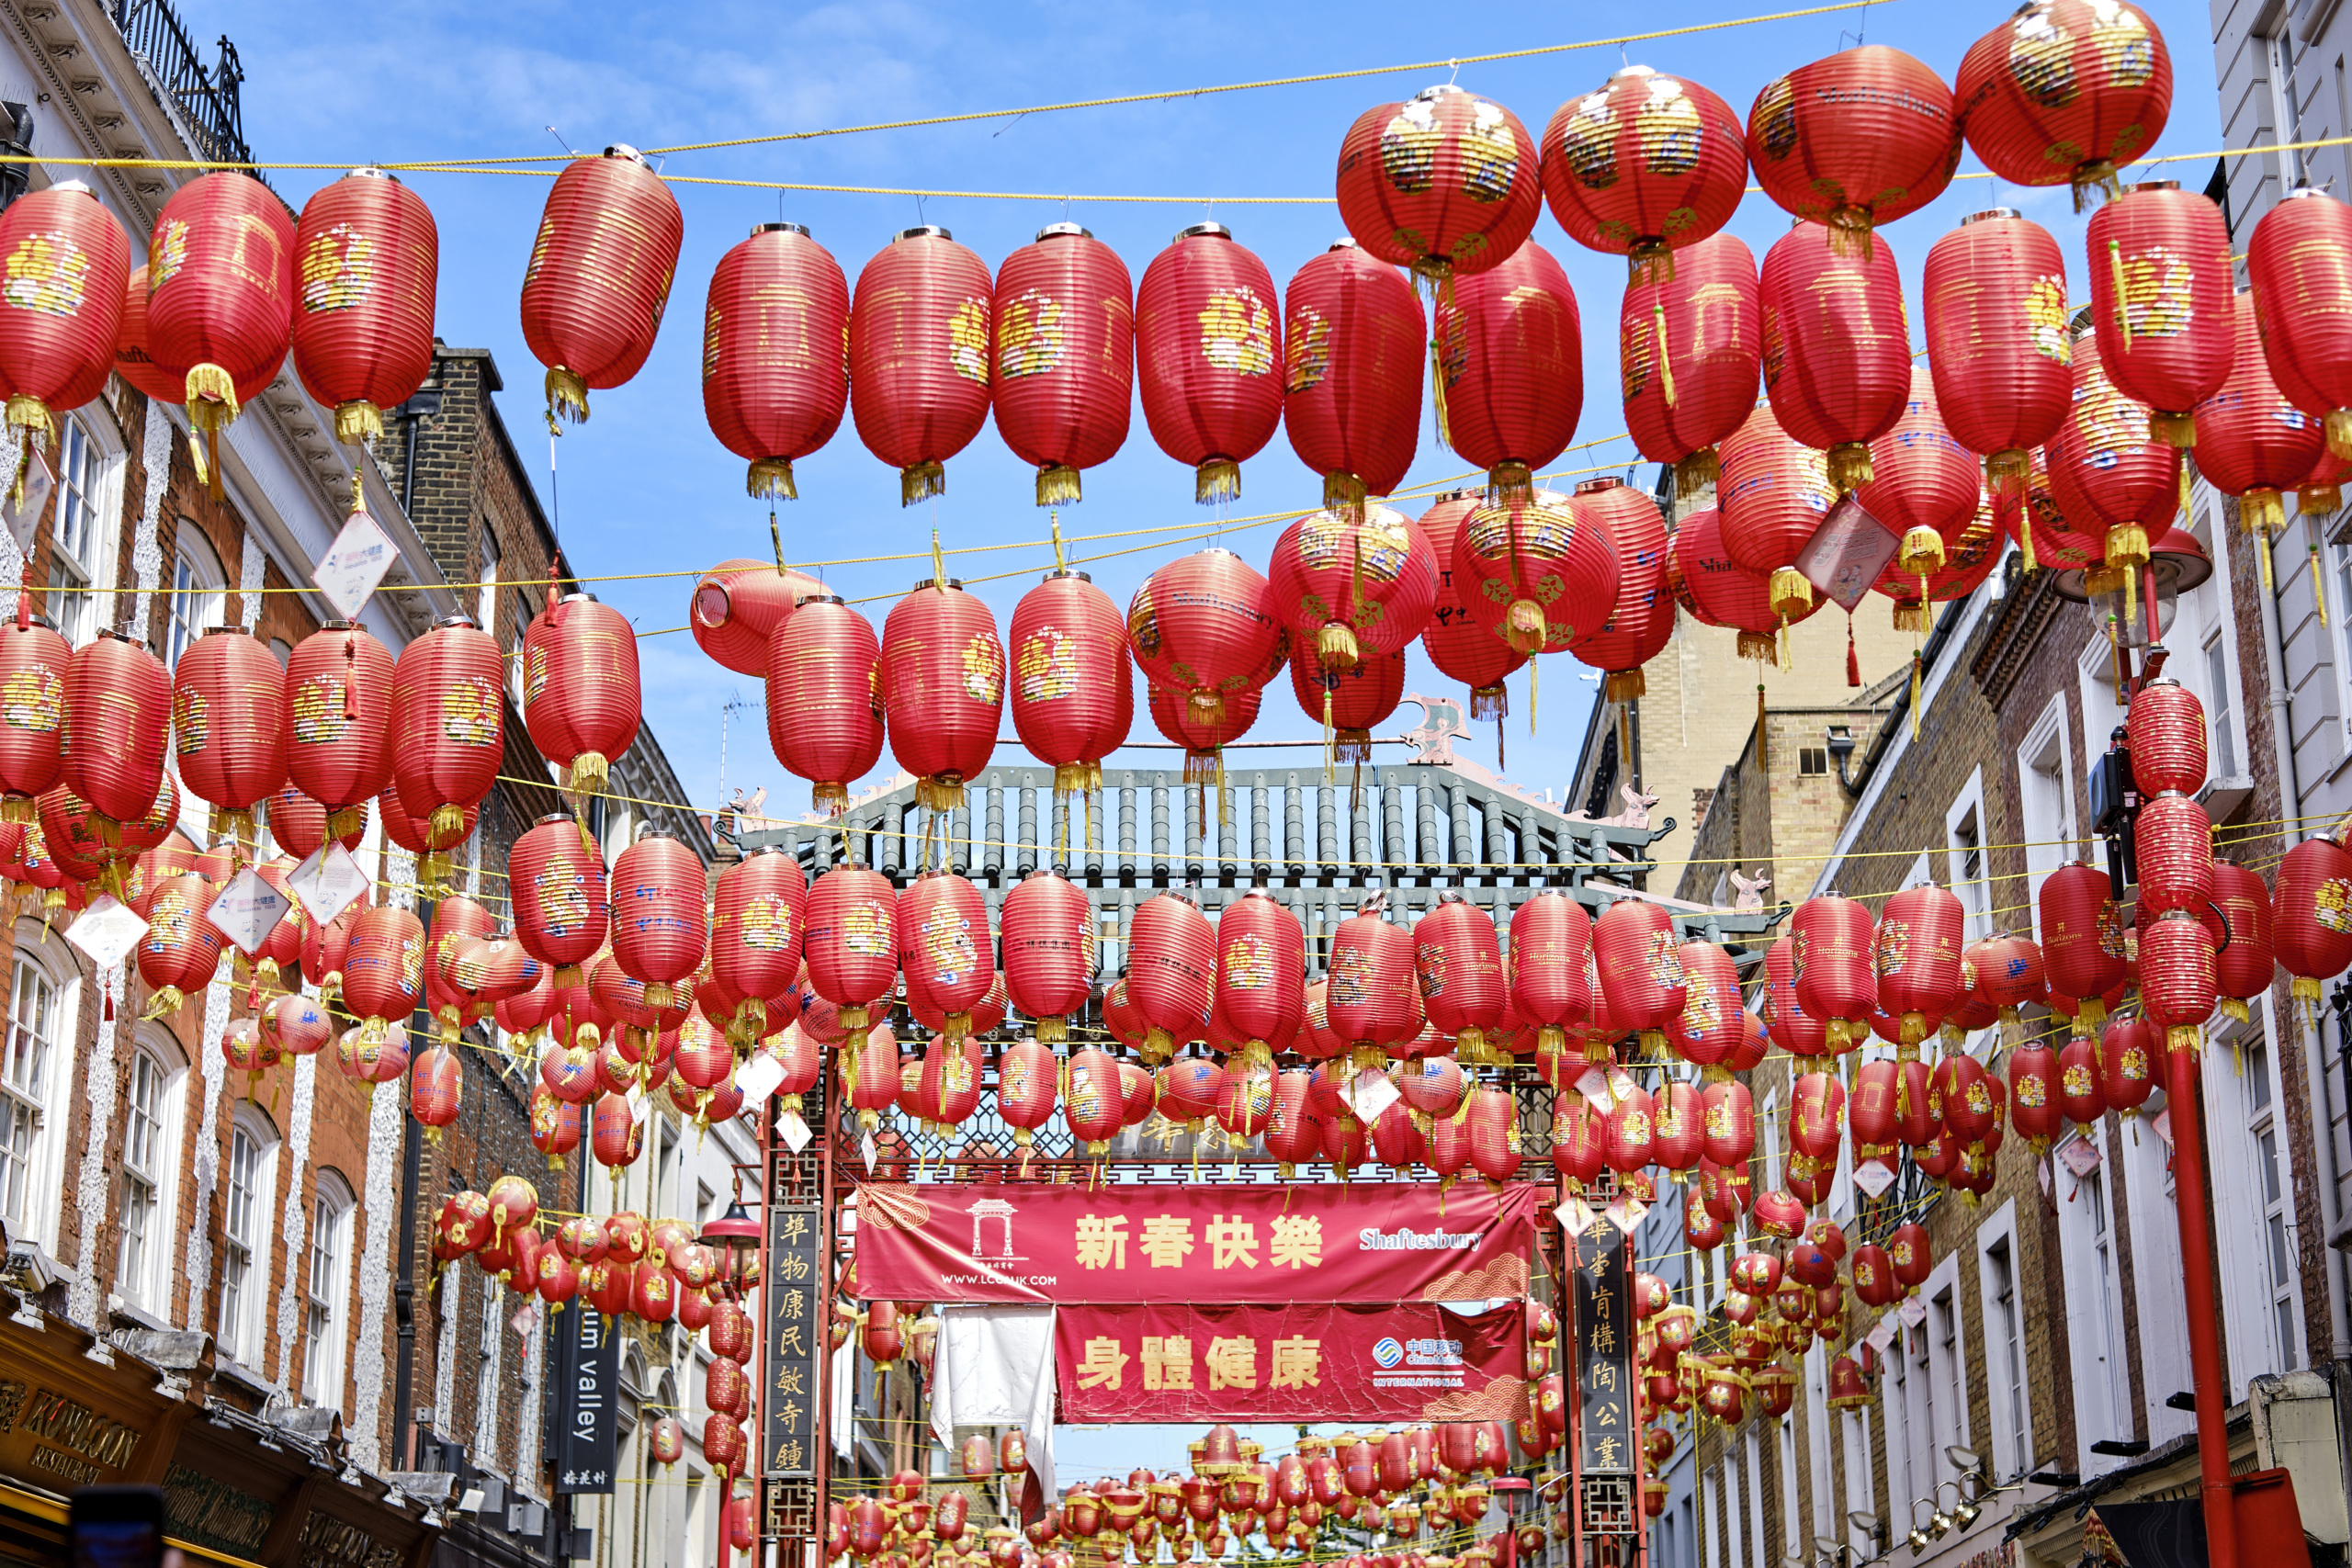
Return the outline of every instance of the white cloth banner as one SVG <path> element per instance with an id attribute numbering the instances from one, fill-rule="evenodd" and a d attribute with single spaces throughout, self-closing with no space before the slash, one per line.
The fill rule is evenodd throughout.
<path id="1" fill-rule="evenodd" d="M 827 1424 L 835 1455 L 845 1461 L 854 1458 L 855 1424 L 856 1339 L 854 1336 L 831 1353 L 828 1378 L 829 1408 Z"/>
<path id="2" fill-rule="evenodd" d="M 954 1452 L 956 1426 L 1018 1426 L 1023 1429 L 1028 1468 L 1047 1501 L 1056 1498 L 1053 1440 L 1056 1396 L 1055 1309 L 1046 1305 L 956 1305 L 943 1307 L 932 1377 L 931 1424 L 941 1446 Z"/>

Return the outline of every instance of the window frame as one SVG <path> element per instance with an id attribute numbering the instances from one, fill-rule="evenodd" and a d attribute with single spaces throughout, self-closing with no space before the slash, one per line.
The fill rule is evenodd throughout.
<path id="1" fill-rule="evenodd" d="M 1960 898 L 1964 909 L 1963 943 L 1983 940 L 1993 935 L 1985 807 L 1982 765 L 1974 769 L 1945 815 L 1946 872 L 1945 886 Z M 1966 856 L 1973 853 L 1977 863 L 1973 873 L 1965 868 Z M 1973 842 L 1964 842 L 1963 829 L 1973 831 Z"/>
<path id="2" fill-rule="evenodd" d="M 5 1042 L 0 1043 L 0 1104 L 10 1120 L 0 1130 L 9 1152 L 0 1156 L 0 1216 L 12 1236 L 32 1242 L 54 1258 L 60 1247 L 66 1157 L 65 1143 L 77 1067 L 81 971 L 59 948 L 60 939 L 33 920 L 20 919 L 7 999 L 9 1013 Z M 43 1038 L 38 1026 L 29 1032 L 40 1051 L 37 1084 L 17 1067 L 23 1011 L 17 1000 L 28 976 L 49 988 L 51 1037 Z"/>
<path id="3" fill-rule="evenodd" d="M 177 526 L 166 615 L 164 661 L 167 669 L 175 669 L 177 660 L 200 638 L 206 629 L 226 626 L 227 575 L 218 551 L 193 519 L 183 517 Z"/>
<path id="4" fill-rule="evenodd" d="M 2121 1284 L 2109 1168 L 2110 1150 L 2104 1125 L 2094 1125 L 2089 1135 L 2070 1132 L 2053 1145 L 2052 1167 L 2056 1191 L 2075 1416 L 2078 1473 L 2087 1478 L 2116 1467 L 2121 1458 L 2095 1452 L 2091 1445 L 2101 1440 L 2132 1438 L 2134 1427 L 2129 1392 L 2128 1348 L 2121 1319 Z M 2074 1178 L 2063 1150 L 2075 1143 L 2088 1144 L 2101 1157 L 2088 1177 Z M 2105 1235 L 2106 1269 L 2102 1278 L 2098 1262 L 2102 1228 Z M 2090 1355 L 2092 1333 L 2100 1335 L 2105 1356 Z M 2086 1197 L 2095 1197 L 2104 1221 L 2097 1221 Z M 2085 1184 L 2095 1183 L 2095 1193 L 2086 1195 Z"/>
<path id="5" fill-rule="evenodd" d="M 306 1238 L 302 1285 L 303 1346 L 302 1395 L 312 1404 L 339 1408 L 343 1404 L 344 1343 L 346 1334 L 353 1260 L 350 1238 L 356 1202 L 348 1183 L 334 1169 L 321 1168 L 314 1179 L 309 1235 Z"/>
<path id="6" fill-rule="evenodd" d="M 131 1068 L 126 1089 L 126 1119 L 117 1193 L 119 1228 L 114 1293 L 128 1303 L 160 1317 L 168 1314 L 176 1216 L 181 1135 L 186 1118 L 187 1064 L 162 1030 L 150 1026 L 133 1043 Z M 144 1068 L 153 1088 L 153 1110 L 144 1118 L 153 1122 L 143 1171 L 134 1152 L 140 1139 L 140 1074 Z M 135 1185 L 144 1185 L 145 1235 L 138 1237 L 141 1256 L 132 1258 Z"/>
<path id="7" fill-rule="evenodd" d="M 2259 1121 L 2266 1117 L 2274 1134 L 2283 1134 L 2286 1122 L 2283 1072 L 2267 993 L 2250 1003 L 2251 1016 L 2245 1024 L 2218 1019 L 2209 1032 L 2202 1066 L 2202 1089 L 2208 1107 L 2227 1107 L 2238 1113 L 2208 1114 L 2209 1164 L 2215 1172 L 2239 1171 L 2239 1178 L 2211 1182 L 2222 1292 L 2222 1314 L 2233 1402 L 2245 1399 L 2253 1375 L 2295 1370 L 2307 1364 L 2298 1228 L 2293 1212 L 2291 1156 L 2283 1135 L 2278 1136 L 2272 1165 L 2278 1175 L 2279 1217 L 2285 1228 L 2287 1279 L 2282 1287 L 2273 1277 L 2268 1205 L 2256 1200 L 2248 1181 L 2260 1179 Z M 2257 1111 L 2252 1100 L 2256 1074 L 2238 1075 L 2237 1058 L 2241 1045 L 2258 1062 L 2267 1105 Z M 2289 1344 L 2278 1344 L 2278 1312 L 2284 1306 L 2292 1334 Z M 2248 1281 L 2262 1281 L 2259 1297 L 2250 1295 Z"/>
<path id="8" fill-rule="evenodd" d="M 1995 1473 L 2001 1476 L 2025 1473 L 2037 1456 L 2033 1453 L 2031 1379 L 2024 1334 L 2022 1289 L 2015 1201 L 2012 1198 L 1980 1224 L 1975 1232 L 1985 1376 Z M 1996 1285 L 1996 1263 L 2007 1272 L 2007 1303 L 2004 1307 Z M 1994 1359 L 1996 1349 L 2003 1360 L 1996 1371 Z"/>
<path id="9" fill-rule="evenodd" d="M 220 1187 L 222 1201 L 220 1292 L 213 1336 L 221 1354 L 253 1371 L 252 1355 L 264 1348 L 261 1315 L 269 1290 L 277 1156 L 282 1143 L 277 1130 L 250 1101 L 237 1107 L 232 1119 Z M 253 1150 L 252 1176 L 242 1179 L 238 1172 L 237 1147 L 242 1142 Z M 249 1234 L 239 1234 L 239 1205 L 242 1191 Z M 232 1285 L 231 1269 L 242 1261 L 243 1269 Z"/>
<path id="10" fill-rule="evenodd" d="M 2027 861 L 2028 905 L 2037 908 L 2040 887 L 2049 875 L 2076 856 L 2082 840 L 2077 814 L 2070 720 L 2065 692 L 2055 694 L 2030 728 L 2014 756 L 2021 804 L 2020 833 Z M 2043 825 L 2039 795 L 2046 780 L 2054 782 L 2058 798 L 2055 820 Z M 2040 760 L 2054 751 L 2057 767 L 2045 771 Z"/>

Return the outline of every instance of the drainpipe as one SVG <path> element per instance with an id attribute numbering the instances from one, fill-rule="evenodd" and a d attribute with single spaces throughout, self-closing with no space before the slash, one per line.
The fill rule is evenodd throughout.
<path id="1" fill-rule="evenodd" d="M 414 1269 L 416 1215 L 421 1195 L 422 1125 L 413 1116 L 404 1118 L 404 1139 L 401 1187 L 400 1254 L 392 1292 L 396 1324 L 396 1352 L 393 1391 L 394 1447 L 404 1469 L 415 1470 L 413 1383 L 417 1333 Z M 431 1038 L 431 1011 L 421 1004 L 409 1024 L 412 1043 Z M 435 905 L 428 901 L 423 906 L 424 928 L 429 931 Z M 447 1420 L 446 1412 L 435 1412 L 436 1419 Z"/>
<path id="2" fill-rule="evenodd" d="M 2294 750 L 2292 704 L 2283 667 L 2283 615 L 2277 595 L 2271 594 L 2266 614 L 2259 615 L 2269 689 L 2268 699 L 2277 769 L 2282 790 L 2281 816 L 2291 820 L 2301 817 L 2302 799 Z M 2313 1109 L 2315 1143 L 2324 1180 L 2323 1208 L 2331 1235 L 2344 1224 L 2340 1168 L 2326 1077 L 2322 1061 L 2324 1050 L 2324 1028 L 2315 1026 L 2310 1032 L 2311 1047 L 2305 1054 L 2307 1100 Z M 2347 1320 L 2347 1292 L 2352 1292 L 2352 1277 L 2343 1272 L 2352 1262 L 2329 1247 L 2326 1286 L 2332 1352 L 2338 1360 L 2352 1355 L 2352 1321 Z M 2307 555 L 2308 570 L 2316 574 L 2321 569 L 2322 554 Z M 2352 1044 L 2339 1028 L 2339 1050 Z M 2257 539 L 2256 549 L 2269 549 L 2268 541 Z"/>

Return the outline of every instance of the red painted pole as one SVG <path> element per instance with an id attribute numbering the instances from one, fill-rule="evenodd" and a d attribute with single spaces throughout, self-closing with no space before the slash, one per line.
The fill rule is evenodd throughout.
<path id="1" fill-rule="evenodd" d="M 2218 1311 L 2212 1285 L 2212 1260 L 2207 1228 L 2210 1203 L 2199 1106 L 2198 1054 L 2188 1050 L 2168 1051 L 2167 1091 L 2192 1374 L 2210 1568 L 2238 1568 L 2226 1416 L 2229 1401 L 2218 1339 Z"/>

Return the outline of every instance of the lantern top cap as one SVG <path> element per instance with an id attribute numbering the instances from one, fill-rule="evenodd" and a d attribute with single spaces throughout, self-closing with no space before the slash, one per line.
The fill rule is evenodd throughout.
<path id="1" fill-rule="evenodd" d="M 799 595 L 796 600 L 796 609 L 813 604 L 821 604 L 838 605 L 842 605 L 847 603 L 841 595 L 831 593 Z"/>
<path id="2" fill-rule="evenodd" d="M 117 628 L 105 628 L 98 635 L 104 638 L 109 638 L 137 647 L 142 650 L 147 650 L 147 646 L 144 640 Z"/>
<path id="3" fill-rule="evenodd" d="M 1414 94 L 1412 101 L 1428 101 L 1453 95 L 1467 95 L 1470 90 L 1450 82 L 1432 85 Z"/>
<path id="4" fill-rule="evenodd" d="M 1091 582 L 1091 574 L 1082 570 L 1067 568 L 1046 573 L 1041 577 L 1041 582 L 1061 580 L 1071 580 Z"/>
<path id="5" fill-rule="evenodd" d="M 345 178 L 371 178 L 383 179 L 395 184 L 401 183 L 396 175 L 379 165 L 356 166 L 348 170 Z"/>
<path id="6" fill-rule="evenodd" d="M 42 614 L 35 613 L 28 617 L 28 625 L 37 626 L 52 630 L 56 629 L 54 623 L 49 617 Z"/>
<path id="7" fill-rule="evenodd" d="M 912 592 L 942 586 L 938 578 L 921 580 L 914 583 Z M 960 591 L 964 588 L 961 580 L 950 578 L 944 581 L 944 590 Z"/>
<path id="8" fill-rule="evenodd" d="M 1353 250 L 1361 248 L 1353 238 L 1344 236 L 1332 241 L 1327 247 L 1327 254 L 1346 250 Z"/>
<path id="9" fill-rule="evenodd" d="M 2124 187 L 2124 197 L 2145 192 L 2178 191 L 2180 187 L 2179 182 L 2172 180 L 2153 180 L 2134 183 Z"/>
<path id="10" fill-rule="evenodd" d="M 578 818 L 571 813 L 567 811 L 548 814 L 537 818 L 535 827 L 561 822 L 577 824 Z"/>
<path id="11" fill-rule="evenodd" d="M 643 166 L 647 164 L 645 154 L 632 144 L 616 143 L 605 147 L 602 157 L 632 162 Z"/>
<path id="12" fill-rule="evenodd" d="M 364 630 L 357 622 L 343 619 L 329 619 L 319 623 L 319 631 L 325 632 Z"/>
<path id="13" fill-rule="evenodd" d="M 810 236 L 810 231 L 807 225 L 786 221 L 763 222 L 754 226 L 750 232 L 754 237 L 760 234 L 776 232 L 790 232 L 806 238 Z"/>
<path id="14" fill-rule="evenodd" d="M 1093 239 L 1091 231 L 1075 222 L 1061 221 L 1049 224 L 1037 231 L 1035 237 L 1036 242 L 1044 242 L 1049 238 L 1073 236 Z"/>
<path id="15" fill-rule="evenodd" d="M 1433 499 L 1436 503 L 1467 500 L 1483 502 L 1486 492 L 1482 488 L 1454 490 L 1437 492 Z"/>
<path id="16" fill-rule="evenodd" d="M 594 594 L 584 590 L 576 590 L 560 595 L 558 603 L 574 603 L 579 602 L 594 603 L 598 602 Z"/>
<path id="17" fill-rule="evenodd" d="M 1574 494 L 1578 496 L 1624 487 L 1623 480 L 1613 476 L 1602 476 L 1579 481 L 1575 488 Z"/>
<path id="18" fill-rule="evenodd" d="M 924 224 L 908 228 L 896 232 L 892 237 L 892 243 L 912 239 L 935 237 L 944 240 L 952 240 L 952 232 L 944 227 Z"/>
<path id="19" fill-rule="evenodd" d="M 1191 225 L 1179 231 L 1172 240 L 1171 244 L 1193 237 L 1219 238 L 1230 241 L 1233 237 L 1232 232 L 1227 226 L 1213 220 L 1209 220 Z"/>
<path id="20" fill-rule="evenodd" d="M 86 183 L 79 180 L 71 179 L 55 182 L 49 189 L 57 192 L 75 192 L 92 197 L 93 199 L 97 199 L 96 194 Z"/>
<path id="21" fill-rule="evenodd" d="M 461 626 L 470 629 L 479 629 L 477 622 L 472 616 L 460 613 L 435 618 L 432 624 L 435 629 Z"/>
<path id="22" fill-rule="evenodd" d="M 2281 199 L 2293 199 L 2310 197 L 2329 197 L 2329 193 L 2324 189 L 2302 185 L 2285 193 Z"/>
<path id="23" fill-rule="evenodd" d="M 1982 221 L 1998 220 L 2015 220 L 2021 217 L 2020 210 L 2007 207 L 1996 207 L 1967 215 L 1962 220 L 1961 226 L 1965 227 Z"/>

